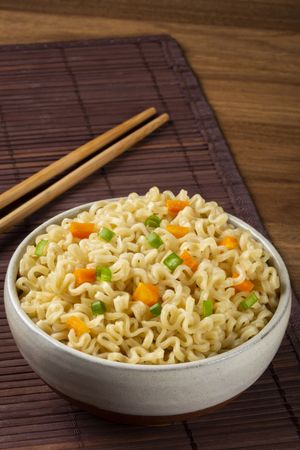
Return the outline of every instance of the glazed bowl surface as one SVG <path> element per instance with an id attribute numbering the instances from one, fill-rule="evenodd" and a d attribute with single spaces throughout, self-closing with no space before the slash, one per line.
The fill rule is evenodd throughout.
<path id="1" fill-rule="evenodd" d="M 135 422 L 137 418 L 143 418 L 150 423 L 159 422 L 159 418 L 169 421 L 181 420 L 193 413 L 202 413 L 227 401 L 240 394 L 257 380 L 269 365 L 279 347 L 287 327 L 291 306 L 291 291 L 288 273 L 282 258 L 272 244 L 256 230 L 241 220 L 233 216 L 229 216 L 232 224 L 247 230 L 260 242 L 271 255 L 271 264 L 275 266 L 280 278 L 281 288 L 279 304 L 273 316 L 266 326 L 255 336 L 245 343 L 233 349 L 206 359 L 193 362 L 165 365 L 137 365 L 104 360 L 70 348 L 49 336 L 37 326 L 21 308 L 16 288 L 16 282 L 19 262 L 29 244 L 33 243 L 36 237 L 43 232 L 48 225 L 61 222 L 65 217 L 73 217 L 83 210 L 88 209 L 91 204 L 85 204 L 58 215 L 39 226 L 22 241 L 12 256 L 7 270 L 4 293 L 6 313 L 13 336 L 21 353 L 36 373 L 52 388 L 65 396 L 78 402 L 103 416 L 126 422 Z"/>

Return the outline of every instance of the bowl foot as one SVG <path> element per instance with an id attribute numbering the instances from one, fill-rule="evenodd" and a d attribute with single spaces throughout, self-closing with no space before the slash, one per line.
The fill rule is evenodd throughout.
<path id="1" fill-rule="evenodd" d="M 90 413 L 99 417 L 104 420 L 115 423 L 131 425 L 154 426 L 165 426 L 176 423 L 193 419 L 194 418 L 212 413 L 222 408 L 233 400 L 237 396 L 212 407 L 187 413 L 167 416 L 154 416 L 134 415 L 130 415 L 101 409 L 89 404 L 79 401 L 67 396 L 59 391 L 50 386 L 54 391 L 71 403 Z"/>

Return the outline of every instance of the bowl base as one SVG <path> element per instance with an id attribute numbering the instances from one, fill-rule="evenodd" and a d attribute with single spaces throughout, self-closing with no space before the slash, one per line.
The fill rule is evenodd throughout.
<path id="1" fill-rule="evenodd" d="M 101 409 L 94 406 L 74 399 L 64 394 L 50 386 L 54 391 L 69 402 L 94 415 L 106 421 L 122 424 L 132 425 L 155 426 L 165 426 L 176 423 L 193 419 L 194 418 L 212 413 L 222 408 L 240 395 L 240 394 L 226 401 L 209 408 L 204 409 L 182 414 L 163 416 L 130 415 Z"/>

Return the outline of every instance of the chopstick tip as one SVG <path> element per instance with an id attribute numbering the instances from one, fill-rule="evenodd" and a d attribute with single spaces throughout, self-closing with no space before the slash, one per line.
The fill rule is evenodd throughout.
<path id="1" fill-rule="evenodd" d="M 167 113 L 163 113 L 161 116 L 162 120 L 165 122 L 167 122 L 170 118 L 169 114 Z"/>
<path id="2" fill-rule="evenodd" d="M 151 107 L 146 110 L 150 113 L 149 114 L 153 115 L 157 113 L 157 109 L 155 107 Z"/>

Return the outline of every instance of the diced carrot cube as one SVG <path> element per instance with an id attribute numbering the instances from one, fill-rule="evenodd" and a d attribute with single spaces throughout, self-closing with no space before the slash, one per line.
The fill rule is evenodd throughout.
<path id="1" fill-rule="evenodd" d="M 166 229 L 177 238 L 180 238 L 186 235 L 190 230 L 190 228 L 170 224 L 168 225 L 167 225 Z"/>
<path id="2" fill-rule="evenodd" d="M 96 281 L 96 269 L 80 268 L 79 269 L 75 269 L 74 273 L 76 281 L 76 284 L 77 286 L 85 282 L 89 282 L 92 283 Z"/>
<path id="3" fill-rule="evenodd" d="M 188 201 L 184 201 L 178 200 L 168 199 L 166 202 L 166 204 L 168 208 L 168 213 L 173 216 L 178 215 L 176 214 L 190 204 Z"/>
<path id="4" fill-rule="evenodd" d="M 75 316 L 70 316 L 66 322 L 67 326 L 71 329 L 73 328 L 74 329 L 77 336 L 80 336 L 85 333 L 89 333 L 90 331 L 90 330 L 84 322 L 85 321 L 83 321 Z"/>
<path id="5" fill-rule="evenodd" d="M 236 285 L 234 285 L 235 290 L 238 292 L 248 292 L 252 291 L 254 287 L 254 283 L 252 283 L 249 279 L 248 281 L 247 279 L 242 282 Z M 237 273 L 233 273 L 232 276 L 233 278 L 237 278 L 239 276 Z"/>
<path id="6" fill-rule="evenodd" d="M 184 251 L 180 256 L 183 260 L 183 264 L 186 265 L 191 268 L 191 269 L 194 273 L 197 269 L 199 264 L 196 258 L 192 257 L 189 253 L 188 251 Z"/>
<path id="7" fill-rule="evenodd" d="M 236 238 L 232 236 L 227 236 L 221 240 L 219 244 L 220 246 L 224 246 L 228 248 L 229 249 L 234 249 L 238 247 L 239 246 L 238 242 Z"/>
<path id="8" fill-rule="evenodd" d="M 140 282 L 134 292 L 132 298 L 136 301 L 140 301 L 144 303 L 149 306 L 151 306 L 157 303 L 160 294 L 157 286 L 151 284 L 147 284 Z"/>
<path id="9" fill-rule="evenodd" d="M 88 238 L 91 233 L 95 232 L 95 224 L 93 223 L 85 223 L 75 222 L 71 222 L 70 225 L 70 230 L 73 236 L 81 239 L 86 238 Z"/>

